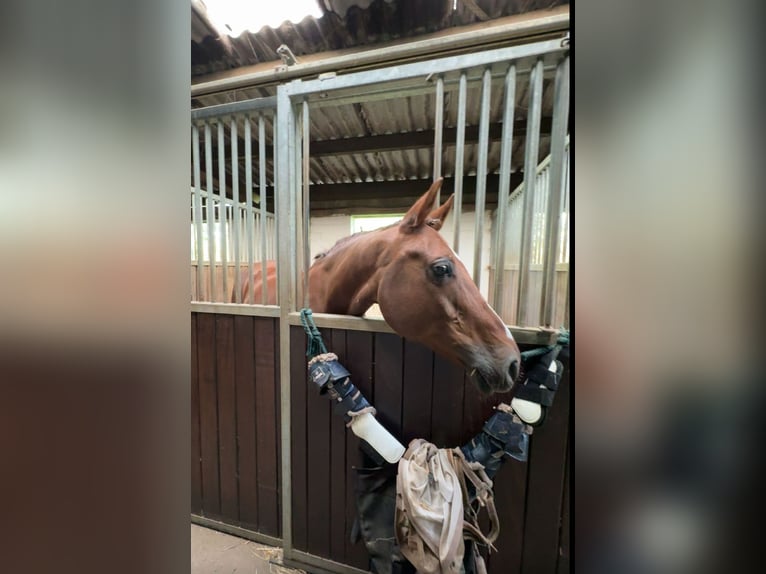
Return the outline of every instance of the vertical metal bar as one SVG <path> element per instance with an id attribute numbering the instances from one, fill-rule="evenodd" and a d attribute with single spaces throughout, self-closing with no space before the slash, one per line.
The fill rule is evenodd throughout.
<path id="1" fill-rule="evenodd" d="M 518 321 L 520 326 L 527 325 L 527 313 L 526 304 L 528 299 L 532 228 L 534 208 L 535 188 L 537 172 L 539 137 L 543 80 L 543 61 L 539 58 L 530 73 L 529 88 L 529 101 L 525 150 L 522 228 L 520 249 L 519 284 L 517 295 Z"/>
<path id="2" fill-rule="evenodd" d="M 547 238 L 543 264 L 542 291 L 541 305 L 543 325 L 552 326 L 554 317 L 556 298 L 555 284 L 557 256 L 560 230 L 559 221 L 561 209 L 563 174 L 569 101 L 569 59 L 567 55 L 557 67 L 554 91 L 554 104 L 551 133 L 551 162 L 549 167 L 548 188 L 548 199 L 546 223 Z"/>
<path id="3" fill-rule="evenodd" d="M 456 253 L 459 251 L 460 233 L 460 225 L 462 214 L 462 203 L 464 156 L 465 133 L 466 115 L 467 85 L 467 77 L 465 71 L 460 74 L 459 86 L 458 107 L 456 147 L 454 178 L 454 190 L 455 196 L 453 208 L 454 225 L 453 232 L 453 249 Z"/>
<path id="4" fill-rule="evenodd" d="M 510 188 L 511 165 L 513 142 L 513 133 L 515 102 L 515 85 L 516 69 L 513 63 L 509 68 L 505 77 L 505 102 L 503 114 L 502 140 L 497 214 L 494 252 L 495 256 L 494 266 L 495 270 L 493 306 L 498 315 L 502 316 L 506 244 L 506 214 L 508 207 Z"/>
<path id="5" fill-rule="evenodd" d="M 309 196 L 310 182 L 310 138 L 309 107 L 308 103 L 305 99 L 302 104 L 302 215 L 302 234 L 303 242 L 302 265 L 303 306 L 308 308 L 310 303 L 309 292 L 310 235 L 310 200 Z"/>
<path id="6" fill-rule="evenodd" d="M 213 179 L 212 156 L 211 128 L 209 123 L 205 123 L 205 149 L 207 198 L 206 202 L 208 227 L 208 247 L 210 278 L 210 292 L 209 301 L 216 301 L 216 286 L 215 265 L 216 261 L 215 252 L 215 206 L 213 196 Z"/>
<path id="7" fill-rule="evenodd" d="M 259 153 L 259 162 L 260 224 L 259 228 L 260 236 L 261 265 L 262 277 L 262 303 L 266 305 L 268 301 L 267 268 L 266 235 L 267 213 L 266 166 L 266 156 L 265 125 L 263 116 L 259 114 L 258 123 Z"/>
<path id="8" fill-rule="evenodd" d="M 203 277 L 202 264 L 203 260 L 202 249 L 203 236 L 202 231 L 202 219 L 201 184 L 199 142 L 199 129 L 197 125 L 193 125 L 192 130 L 194 189 L 194 205 L 196 241 L 197 275 L 197 279 L 196 300 L 201 300 L 202 286 Z"/>
<path id="9" fill-rule="evenodd" d="M 484 70 L 483 76 L 481 110 L 479 136 L 476 184 L 474 259 L 473 280 L 480 289 L 481 281 L 483 236 L 484 229 L 487 165 L 489 134 L 489 122 L 491 90 L 491 70 L 488 68 Z"/>
<path id="10" fill-rule="evenodd" d="M 235 270 L 234 279 L 235 303 L 241 303 L 241 264 L 240 241 L 241 219 L 240 215 L 239 202 L 238 139 L 236 118 L 232 118 L 230 125 L 231 153 L 232 189 L 232 216 L 231 220 L 234 231 Z"/>
<path id="11" fill-rule="evenodd" d="M 253 222 L 252 172 L 252 137 L 251 118 L 245 115 L 244 133 L 245 145 L 245 170 L 246 202 L 245 206 L 246 220 L 247 253 L 248 259 L 247 275 L 249 299 L 246 303 L 255 304 L 254 265 L 253 240 L 254 233 Z"/>
<path id="12" fill-rule="evenodd" d="M 223 295 L 223 301 L 226 302 L 228 298 L 228 271 L 229 267 L 228 256 L 228 240 L 227 233 L 228 227 L 226 187 L 225 137 L 223 120 L 218 121 L 218 135 L 217 139 L 218 149 L 219 173 L 219 216 L 221 220 L 221 226 L 223 230 L 221 243 L 222 259 L 222 273 Z"/>
<path id="13" fill-rule="evenodd" d="M 286 84 L 277 87 L 277 97 L 278 105 L 275 126 L 275 166 L 276 188 L 275 199 L 279 216 L 276 221 L 278 238 L 278 285 L 280 308 L 279 330 L 280 390 L 280 407 L 281 423 L 280 428 L 282 493 L 282 536 L 284 557 L 289 559 L 293 556 L 292 533 L 291 435 L 290 380 L 290 330 L 288 315 L 294 304 L 291 298 L 290 279 L 291 259 L 290 244 L 294 235 L 292 226 L 293 216 L 290 209 L 291 182 L 290 161 L 290 140 L 293 136 L 292 131 L 292 106 Z"/>
<path id="14" fill-rule="evenodd" d="M 300 186 L 301 173 L 300 168 L 300 162 L 301 148 L 298 144 L 301 138 L 301 128 L 300 124 L 301 116 L 297 115 L 297 106 L 295 106 L 290 118 L 290 185 L 291 241 L 290 246 L 291 290 L 290 311 L 296 311 L 298 302 L 302 300 L 300 295 L 301 285 L 298 274 L 301 267 L 299 257 L 302 252 L 302 246 L 303 236 L 300 232 L 301 228 L 302 211 L 301 207 L 302 197 Z"/>
<path id="15" fill-rule="evenodd" d="M 443 130 L 444 102 L 444 79 L 440 76 L 436 81 L 435 104 L 435 133 L 434 146 L 433 169 L 433 179 L 434 181 L 440 177 L 442 173 L 442 152 Z M 436 197 L 436 205 L 441 205 L 440 190 Z"/>
<path id="16" fill-rule="evenodd" d="M 270 231 L 270 236 L 272 243 L 272 248 L 276 265 L 277 276 L 279 276 L 279 270 L 281 263 L 280 259 L 278 255 L 279 249 L 279 241 L 277 225 L 277 219 L 279 215 L 279 203 L 277 196 L 279 172 L 278 167 L 278 148 L 277 144 L 278 136 L 278 123 L 276 111 L 272 119 L 272 144 L 273 156 L 272 160 L 273 170 L 273 175 L 274 205 L 274 215 Z M 281 304 L 279 288 L 277 289 L 277 302 Z"/>

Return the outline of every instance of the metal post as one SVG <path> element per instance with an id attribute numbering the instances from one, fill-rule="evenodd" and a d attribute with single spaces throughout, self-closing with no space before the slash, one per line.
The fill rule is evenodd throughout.
<path id="1" fill-rule="evenodd" d="M 282 492 L 282 535 L 284 558 L 289 559 L 293 557 L 292 534 L 291 442 L 290 373 L 290 330 L 288 315 L 294 305 L 291 295 L 291 252 L 290 245 L 294 236 L 293 215 L 290 208 L 291 204 L 290 140 L 293 136 L 292 131 L 292 104 L 285 84 L 277 87 L 277 116 L 275 124 L 275 161 L 276 190 L 278 249 L 278 285 L 280 308 L 279 331 L 280 383 L 280 409 L 281 423 L 280 428 Z"/>
<path id="2" fill-rule="evenodd" d="M 543 325 L 552 326 L 555 308 L 555 290 L 556 268 L 560 229 L 559 222 L 561 207 L 561 195 L 566 134 L 568 122 L 569 87 L 569 59 L 567 55 L 562 61 L 557 69 L 554 93 L 554 104 L 551 135 L 551 160 L 548 181 L 548 199 L 546 223 L 547 238 L 543 266 L 541 310 Z"/>
<path id="3" fill-rule="evenodd" d="M 211 128 L 209 123 L 205 123 L 205 148 L 206 170 L 206 183 L 207 189 L 206 200 L 208 228 L 208 248 L 210 276 L 210 292 L 209 301 L 216 301 L 215 252 L 215 207 L 213 197 L 213 182 L 212 153 Z"/>
<path id="4" fill-rule="evenodd" d="M 222 255 L 222 269 L 223 299 L 225 303 L 228 298 L 228 277 L 227 279 L 229 265 L 228 260 L 228 239 L 227 235 L 228 223 L 226 201 L 226 175 L 225 152 L 225 137 L 223 120 L 218 120 L 218 135 L 217 139 L 218 149 L 219 171 L 219 216 L 221 220 L 221 224 L 223 229 L 221 245 Z M 221 212 L 223 217 L 220 217 Z"/>
<path id="5" fill-rule="evenodd" d="M 502 141 L 497 215 L 496 219 L 495 248 L 495 260 L 494 264 L 495 272 L 493 306 L 498 315 L 502 316 L 505 263 L 506 239 L 506 214 L 508 206 L 508 196 L 510 192 L 511 161 L 512 157 L 515 101 L 515 90 L 516 68 L 513 64 L 509 67 L 505 80 L 505 103 L 503 115 Z"/>
<path id="6" fill-rule="evenodd" d="M 201 179 L 200 170 L 199 137 L 199 129 L 197 125 L 193 125 L 192 130 L 194 189 L 194 212 L 196 239 L 197 275 L 196 296 L 196 300 L 201 300 L 202 284 L 202 259 L 202 214 L 200 180 Z"/>
<path id="7" fill-rule="evenodd" d="M 519 284 L 517 296 L 518 321 L 520 326 L 527 326 L 527 314 L 526 303 L 528 298 L 529 282 L 529 269 L 531 250 L 532 224 L 534 205 L 534 191 L 537 175 L 538 152 L 543 80 L 543 60 L 538 59 L 530 75 L 529 88 L 529 101 L 527 127 L 525 146 L 524 181 L 522 227 L 520 250 L 519 279 Z"/>
<path id="8" fill-rule="evenodd" d="M 259 230 L 260 234 L 262 285 L 262 303 L 266 305 L 268 301 L 267 270 L 266 235 L 267 215 L 266 166 L 266 155 L 265 126 L 263 116 L 259 114 L 258 123 L 259 153 L 259 163 L 260 221 Z"/>
<path id="9" fill-rule="evenodd" d="M 246 115 L 244 128 L 245 148 L 245 167 L 246 203 L 245 207 L 246 219 L 247 249 L 248 260 L 247 275 L 250 287 L 248 291 L 249 295 L 249 304 L 255 304 L 254 265 L 253 240 L 254 233 L 253 222 L 252 172 L 252 135 L 251 118 Z"/>
<path id="10" fill-rule="evenodd" d="M 304 307 L 309 307 L 310 302 L 309 291 L 310 238 L 310 206 L 309 202 L 310 172 L 310 159 L 309 155 L 310 137 L 309 110 L 308 102 L 305 99 L 302 104 L 302 222 L 301 228 L 303 241 L 302 264 L 302 282 L 303 288 L 302 299 Z"/>
<path id="11" fill-rule="evenodd" d="M 240 241 L 241 220 L 240 215 L 239 204 L 238 139 L 236 118 L 232 118 L 230 125 L 231 153 L 232 187 L 232 225 L 234 229 L 235 270 L 234 281 L 234 288 L 235 294 L 234 301 L 241 304 L 241 264 Z"/>
<path id="12" fill-rule="evenodd" d="M 434 146 L 433 169 L 433 179 L 434 181 L 440 177 L 442 172 L 442 151 L 443 129 L 444 103 L 444 79 L 440 76 L 436 81 L 435 104 L 435 133 Z M 436 206 L 441 204 L 439 191 L 436 197 Z"/>
<path id="13" fill-rule="evenodd" d="M 277 195 L 279 174 L 278 165 L 278 147 L 277 143 L 278 139 L 278 121 L 276 111 L 272 119 L 272 164 L 273 168 L 272 173 L 273 178 L 274 202 L 274 215 L 270 231 L 271 233 L 272 247 L 276 264 L 276 268 L 277 276 L 279 276 L 281 263 L 279 256 L 279 238 L 278 234 L 277 219 L 279 215 L 279 203 Z M 277 302 L 281 305 L 280 292 L 277 288 Z"/>
<path id="14" fill-rule="evenodd" d="M 484 72 L 483 77 L 481 109 L 476 184 L 474 259 L 473 280 L 480 289 L 481 279 L 483 233 L 484 227 L 487 166 L 489 134 L 489 121 L 491 89 L 491 71 L 488 67 Z"/>
<path id="15" fill-rule="evenodd" d="M 458 107 L 455 162 L 454 177 L 454 190 L 455 196 L 453 209 L 454 213 L 454 225 L 453 248 L 456 253 L 459 251 L 460 229 L 460 224 L 462 213 L 462 201 L 464 158 L 465 130 L 466 118 L 467 84 L 467 77 L 465 71 L 460 74 L 459 86 Z"/>

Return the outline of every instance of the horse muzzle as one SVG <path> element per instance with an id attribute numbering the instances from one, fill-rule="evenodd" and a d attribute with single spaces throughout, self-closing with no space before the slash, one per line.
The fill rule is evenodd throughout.
<path id="1" fill-rule="evenodd" d="M 470 378 L 482 392 L 489 394 L 507 392 L 511 390 L 519 375 L 520 369 L 520 360 L 513 358 L 506 368 L 499 370 L 476 367 L 470 371 Z"/>

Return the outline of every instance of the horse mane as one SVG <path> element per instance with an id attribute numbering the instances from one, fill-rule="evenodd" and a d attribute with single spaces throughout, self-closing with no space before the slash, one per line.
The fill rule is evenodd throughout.
<path id="1" fill-rule="evenodd" d="M 336 241 L 336 243 L 330 248 L 315 255 L 314 260 L 315 261 L 325 258 L 333 254 L 348 244 L 362 236 L 375 232 L 385 230 L 395 226 L 399 225 L 399 221 L 394 223 L 374 230 L 366 231 L 360 231 L 348 236 L 342 238 Z"/>

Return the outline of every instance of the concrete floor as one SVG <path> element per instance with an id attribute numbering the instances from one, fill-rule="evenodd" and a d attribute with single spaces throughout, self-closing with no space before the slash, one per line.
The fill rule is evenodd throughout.
<path id="1" fill-rule="evenodd" d="M 282 549 L 261 544 L 240 538 L 192 524 L 191 529 L 191 574 L 306 574 L 301 570 L 296 570 L 277 565 L 271 562 L 281 562 L 282 556 Z"/>

